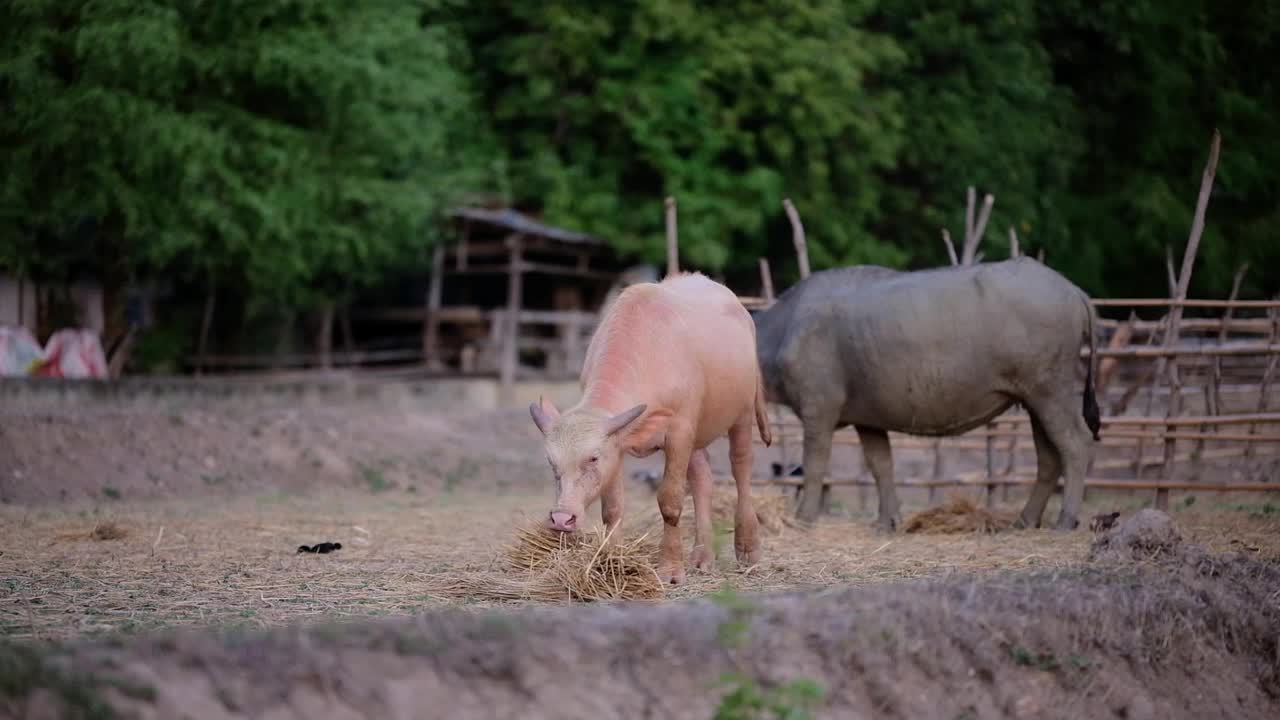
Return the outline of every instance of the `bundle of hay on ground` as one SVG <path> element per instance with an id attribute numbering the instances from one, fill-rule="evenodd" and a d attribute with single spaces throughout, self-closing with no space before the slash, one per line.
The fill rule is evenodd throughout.
<path id="1" fill-rule="evenodd" d="M 654 569 L 656 546 L 647 535 L 626 539 L 619 530 L 611 534 L 598 530 L 567 534 L 550 530 L 538 522 L 517 528 L 515 540 L 505 549 L 505 558 L 511 569 L 525 573 L 525 578 L 513 581 L 522 587 L 521 598 L 551 600 L 571 599 L 584 601 L 653 599 L 663 596 L 663 586 Z"/>
<path id="2" fill-rule="evenodd" d="M 966 496 L 955 496 L 946 501 L 943 505 L 916 513 L 908 517 L 904 525 L 904 531 L 908 533 L 937 534 L 982 533 L 992 533 L 1011 528 L 1017 516 L 1011 511 L 990 510 L 980 507 Z"/>

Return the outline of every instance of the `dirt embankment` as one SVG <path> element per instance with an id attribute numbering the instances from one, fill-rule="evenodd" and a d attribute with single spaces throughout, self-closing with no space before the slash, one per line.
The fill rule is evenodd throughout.
<path id="1" fill-rule="evenodd" d="M 9 409 L 0 414 L 0 503 L 39 504 L 92 500 L 110 502 L 336 488 L 415 492 L 440 489 L 500 488 L 513 483 L 523 485 L 541 469 L 538 437 L 525 411 L 431 411 L 354 401 L 334 406 L 225 404 L 206 407 L 175 401 L 174 408 L 113 405 Z"/>
<path id="2" fill-rule="evenodd" d="M 0 656 L 0 714 L 12 717 L 74 717 L 72 710 L 110 710 L 122 717 L 171 718 L 543 718 L 711 718 L 720 709 L 744 710 L 761 703 L 797 709 L 820 690 L 813 717 L 940 718 L 1274 718 L 1280 714 L 1280 605 L 1280 563 L 1191 553 L 1157 562 L 1098 565 L 1071 572 L 971 577 L 759 598 L 733 596 L 665 605 L 538 609 L 512 613 L 441 612 L 393 622 L 274 631 L 254 636 L 192 633 L 30 650 L 7 647 Z M 737 674 L 739 684 L 726 686 L 723 678 Z"/>

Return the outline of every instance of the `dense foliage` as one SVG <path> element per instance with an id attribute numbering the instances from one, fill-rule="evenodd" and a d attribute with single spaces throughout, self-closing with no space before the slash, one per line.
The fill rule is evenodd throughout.
<path id="1" fill-rule="evenodd" d="M 1032 3 L 1028 0 L 820 0 L 696 3 L 691 0 L 539 0 L 474 6 L 454 0 L 224 0 L 11 0 L 0 5 L 0 266 L 27 277 L 57 281 L 89 269 L 111 284 L 161 277 L 230 289 L 256 306 L 306 309 L 385 282 L 388 270 L 417 267 L 441 227 L 441 210 L 471 194 L 498 195 L 558 223 L 607 236 L 626 252 L 655 261 L 662 257 L 662 196 L 678 197 L 684 263 L 746 277 L 761 253 L 773 257 L 783 285 L 794 277 L 781 198 L 793 197 L 807 222 L 814 267 L 863 261 L 916 267 L 944 261 L 939 226 L 960 234 L 966 185 L 997 197 L 986 256 L 1003 257 L 1009 228 L 1089 291 L 1101 294 L 1163 294 L 1165 247 L 1184 244 L 1210 136 L 1220 127 L 1225 148 L 1193 294 L 1222 295 L 1238 263 L 1251 261 L 1247 294 L 1280 291 L 1280 87 L 1270 69 L 1280 57 L 1280 10 L 1265 0 L 1220 4 L 1199 0 Z"/>
<path id="2" fill-rule="evenodd" d="M 39 278 L 55 278 L 82 268 L 123 275 L 167 272 L 204 282 L 222 281 L 261 302 L 301 306 L 376 282 L 388 268 L 419 260 L 431 217 L 461 187 L 485 185 L 486 153 L 463 71 L 464 47 L 441 27 L 422 27 L 420 3 L 381 0 L 361 3 L 236 1 L 16 0 L 0 7 L 0 138 L 6 153 L 0 198 L 0 261 Z"/>

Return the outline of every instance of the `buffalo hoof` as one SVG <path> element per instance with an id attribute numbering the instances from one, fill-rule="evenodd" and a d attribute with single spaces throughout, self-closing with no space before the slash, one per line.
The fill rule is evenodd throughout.
<path id="1" fill-rule="evenodd" d="M 759 540 L 749 543 L 739 544 L 735 542 L 735 553 L 737 561 L 740 567 L 744 568 L 753 566 L 759 563 L 762 557 L 762 551 Z"/>
<path id="2" fill-rule="evenodd" d="M 801 504 L 796 511 L 795 519 L 797 523 L 803 526 L 811 527 L 817 524 L 821 512 L 819 507 L 810 507 L 806 504 Z"/>
<path id="3" fill-rule="evenodd" d="M 683 566 L 676 564 L 664 564 L 660 563 L 657 570 L 657 574 L 661 583 L 677 586 L 685 585 L 687 579 L 685 570 Z"/>
<path id="4" fill-rule="evenodd" d="M 689 560 L 689 565 L 695 569 L 701 571 L 711 571 L 714 567 L 714 557 L 711 549 L 704 545 L 699 545 L 694 547 Z"/>
<path id="5" fill-rule="evenodd" d="M 881 518 L 876 521 L 875 526 L 876 530 L 880 533 L 889 534 L 894 534 L 901 525 L 901 517 L 892 517 L 885 518 Z"/>
<path id="6" fill-rule="evenodd" d="M 811 531 L 816 528 L 817 525 L 816 518 L 811 520 L 804 517 L 802 513 L 797 513 L 794 518 L 790 521 L 789 525 L 795 529 L 803 531 Z"/>
<path id="7" fill-rule="evenodd" d="M 1078 528 L 1079 522 L 1075 517 L 1064 516 L 1060 516 L 1055 526 L 1055 530 L 1062 531 L 1072 531 Z"/>

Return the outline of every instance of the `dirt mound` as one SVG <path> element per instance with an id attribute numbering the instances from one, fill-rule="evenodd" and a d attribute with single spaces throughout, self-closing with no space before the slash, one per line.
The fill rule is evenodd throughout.
<path id="1" fill-rule="evenodd" d="M 451 718 L 552 718 L 651 717 L 680 718 L 737 717 L 757 703 L 791 712 L 811 704 L 816 718 L 1212 717 L 1273 718 L 1280 712 L 1280 661 L 1275 650 L 1280 611 L 1272 597 L 1280 582 L 1280 564 L 1219 555 L 1213 564 L 1188 573 L 1161 563 L 913 583 L 757 598 L 727 594 L 710 601 L 523 610 L 511 613 L 442 612 L 399 621 L 242 634 L 184 633 L 100 641 L 60 647 L 0 645 L 0 715 L 68 717 L 73 709 L 110 709 L 125 717 L 286 718 L 417 717 L 424 708 L 447 708 Z"/>
<path id="2" fill-rule="evenodd" d="M 904 531 L 908 533 L 941 534 L 974 533 L 972 532 L 989 533 L 1010 529 L 1018 516 L 1011 511 L 991 510 L 980 507 L 966 496 L 956 496 L 947 500 L 943 505 L 916 513 L 908 517 L 904 524 Z"/>
<path id="3" fill-rule="evenodd" d="M 1161 511 L 1150 508 L 1144 508 L 1131 515 L 1118 519 L 1115 525 L 1098 536 L 1091 545 L 1089 556 L 1090 561 L 1137 561 L 1180 557 L 1182 550 L 1182 534 L 1172 517 Z"/>

